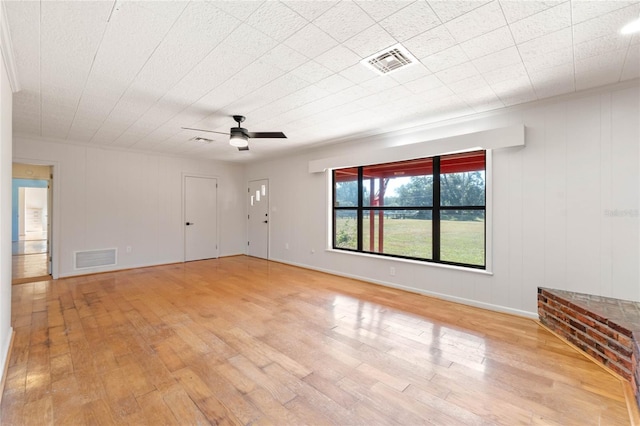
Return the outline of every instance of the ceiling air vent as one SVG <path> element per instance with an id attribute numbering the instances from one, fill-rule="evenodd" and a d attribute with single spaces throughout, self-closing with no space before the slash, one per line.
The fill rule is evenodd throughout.
<path id="1" fill-rule="evenodd" d="M 381 74 L 387 74 L 406 67 L 418 62 L 416 58 L 403 46 L 399 43 L 380 52 L 374 54 L 362 60 L 361 62 L 378 73 Z"/>

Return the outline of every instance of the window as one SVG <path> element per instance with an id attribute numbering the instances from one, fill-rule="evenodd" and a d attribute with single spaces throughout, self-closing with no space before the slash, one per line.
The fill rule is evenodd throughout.
<path id="1" fill-rule="evenodd" d="M 486 151 L 476 151 L 467 153 L 455 154 L 397 162 L 339 169 L 333 170 L 333 248 L 368 253 L 485 269 L 485 187 Z"/>

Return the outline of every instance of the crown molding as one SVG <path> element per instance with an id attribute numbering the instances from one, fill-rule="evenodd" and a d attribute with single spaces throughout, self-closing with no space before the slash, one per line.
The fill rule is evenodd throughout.
<path id="1" fill-rule="evenodd" d="M 0 49 L 2 54 L 2 58 L 7 72 L 12 92 L 15 93 L 21 90 L 17 75 L 17 72 L 15 64 L 15 58 L 13 52 L 13 48 L 7 18 L 7 14 L 4 1 L 0 1 Z"/>

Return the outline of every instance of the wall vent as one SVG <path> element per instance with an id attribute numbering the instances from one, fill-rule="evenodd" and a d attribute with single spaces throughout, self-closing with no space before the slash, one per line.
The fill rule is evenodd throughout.
<path id="1" fill-rule="evenodd" d="M 74 252 L 74 270 L 106 266 L 117 265 L 117 248 L 112 248 L 110 249 L 91 250 L 83 251 L 78 251 Z"/>
<path id="2" fill-rule="evenodd" d="M 360 61 L 365 65 L 380 74 L 388 74 L 399 69 L 401 69 L 416 63 L 419 61 L 401 44 L 397 44 L 379 52 L 374 54 Z"/>

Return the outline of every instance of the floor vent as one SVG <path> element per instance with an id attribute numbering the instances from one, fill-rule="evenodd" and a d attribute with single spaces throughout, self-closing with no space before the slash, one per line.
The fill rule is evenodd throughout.
<path id="1" fill-rule="evenodd" d="M 418 62 L 416 58 L 403 46 L 399 43 L 380 52 L 374 54 L 362 60 L 361 62 L 378 73 L 381 74 L 386 74 L 408 66 Z"/>
<path id="2" fill-rule="evenodd" d="M 74 269 L 83 269 L 106 266 L 117 265 L 117 251 L 116 247 L 111 249 L 91 250 L 74 252 Z"/>

